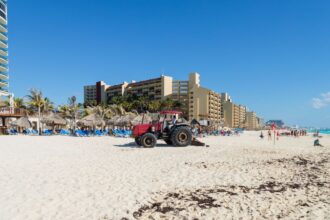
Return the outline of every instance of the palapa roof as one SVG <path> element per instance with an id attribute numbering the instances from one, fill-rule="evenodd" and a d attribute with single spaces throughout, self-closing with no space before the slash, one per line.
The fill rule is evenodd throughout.
<path id="1" fill-rule="evenodd" d="M 77 122 L 78 126 L 87 127 L 96 127 L 103 126 L 105 125 L 105 121 L 99 116 L 96 114 L 91 114 L 87 116 Z"/>
<path id="2" fill-rule="evenodd" d="M 11 126 L 15 127 L 30 128 L 32 127 L 32 123 L 29 121 L 27 117 L 22 117 L 18 119 L 17 120 L 10 123 Z"/>
<path id="3" fill-rule="evenodd" d="M 50 113 L 50 114 L 42 118 L 42 122 L 47 124 L 58 125 L 66 125 L 67 123 L 68 122 L 59 115 L 54 113 Z"/>
<path id="4" fill-rule="evenodd" d="M 152 119 L 149 115 L 145 114 L 143 115 L 139 115 L 135 117 L 132 121 L 132 125 L 134 126 L 142 123 L 142 119 L 143 120 L 143 124 L 151 123 L 152 121 Z"/>

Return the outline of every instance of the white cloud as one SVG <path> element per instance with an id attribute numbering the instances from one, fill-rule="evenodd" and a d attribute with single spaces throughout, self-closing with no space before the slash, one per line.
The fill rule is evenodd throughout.
<path id="1" fill-rule="evenodd" d="M 318 109 L 325 107 L 329 105 L 330 105 L 330 92 L 325 93 L 321 94 L 321 97 L 317 98 L 313 98 L 312 101 L 313 108 Z"/>

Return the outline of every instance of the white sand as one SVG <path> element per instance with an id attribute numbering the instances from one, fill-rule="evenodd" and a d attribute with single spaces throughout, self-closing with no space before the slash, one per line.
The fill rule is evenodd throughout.
<path id="1" fill-rule="evenodd" d="M 323 137 L 320 142 L 328 147 L 320 148 L 312 146 L 313 137 L 298 138 L 284 137 L 274 146 L 272 142 L 258 139 L 259 132 L 249 132 L 239 137 L 211 137 L 203 139 L 211 148 L 199 147 L 173 148 L 161 143 L 155 149 L 141 149 L 130 143 L 134 140 L 109 137 L 95 138 L 8 136 L 0 136 L 0 219 L 8 220 L 19 219 L 25 220 L 52 219 L 67 220 L 94 219 L 132 219 L 136 218 L 145 219 L 149 216 L 159 219 L 162 215 L 166 219 L 230 219 L 300 219 L 330 219 L 330 164 L 330 137 Z"/>

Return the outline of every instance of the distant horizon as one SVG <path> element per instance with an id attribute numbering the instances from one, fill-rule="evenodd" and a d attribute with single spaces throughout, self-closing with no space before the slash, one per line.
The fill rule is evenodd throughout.
<path id="1" fill-rule="evenodd" d="M 311 127 L 330 127 L 330 26 L 330 2 L 322 0 L 318 1 L 291 2 L 271 0 L 266 2 L 256 0 L 244 2 L 234 0 L 229 2 L 215 1 L 146 1 L 111 1 L 101 0 L 97 2 L 82 0 L 78 2 L 59 0 L 55 2 L 48 2 L 37 0 L 32 4 L 24 0 L 8 1 L 10 84 L 9 90 L 17 97 L 24 97 L 32 87 L 39 89 L 56 104 L 65 104 L 68 97 L 75 95 L 82 103 L 84 86 L 103 80 L 110 85 L 129 80 L 141 80 L 156 77 L 162 74 L 170 75 L 177 79 L 185 80 L 190 72 L 197 72 L 201 74 L 201 85 L 220 93 L 228 92 L 236 103 L 248 106 L 253 111 L 266 120 L 279 118 L 289 125 L 311 125 Z"/>

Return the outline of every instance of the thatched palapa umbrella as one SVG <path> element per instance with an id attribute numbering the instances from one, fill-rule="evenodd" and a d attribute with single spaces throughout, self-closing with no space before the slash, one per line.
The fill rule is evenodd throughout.
<path id="1" fill-rule="evenodd" d="M 107 124 L 108 125 L 114 126 L 116 122 L 120 117 L 121 116 L 116 116 L 112 117 L 109 121 L 108 119 Z"/>
<path id="2" fill-rule="evenodd" d="M 136 115 L 132 114 L 128 114 L 119 118 L 115 121 L 115 125 L 120 126 L 130 126 L 132 125 L 132 121 L 136 118 Z"/>
<path id="3" fill-rule="evenodd" d="M 77 122 L 77 125 L 83 127 L 90 127 L 94 128 L 97 127 L 101 127 L 105 125 L 105 123 L 103 119 L 99 116 L 95 114 L 90 114 L 92 115 L 89 115 L 85 117 Z"/>
<path id="4" fill-rule="evenodd" d="M 11 126 L 15 127 L 26 128 L 30 128 L 32 127 L 32 123 L 29 121 L 27 117 L 22 117 L 18 119 L 17 120 L 10 123 Z"/>
<path id="5" fill-rule="evenodd" d="M 148 115 L 146 114 L 144 115 L 139 115 L 134 118 L 131 122 L 132 125 L 134 126 L 142 123 L 142 120 L 144 124 L 152 122 L 152 118 Z"/>
<path id="6" fill-rule="evenodd" d="M 50 114 L 46 116 L 42 119 L 42 122 L 48 125 L 53 125 L 51 126 L 59 125 L 63 126 L 67 124 L 67 121 L 57 114 L 53 113 Z"/>

